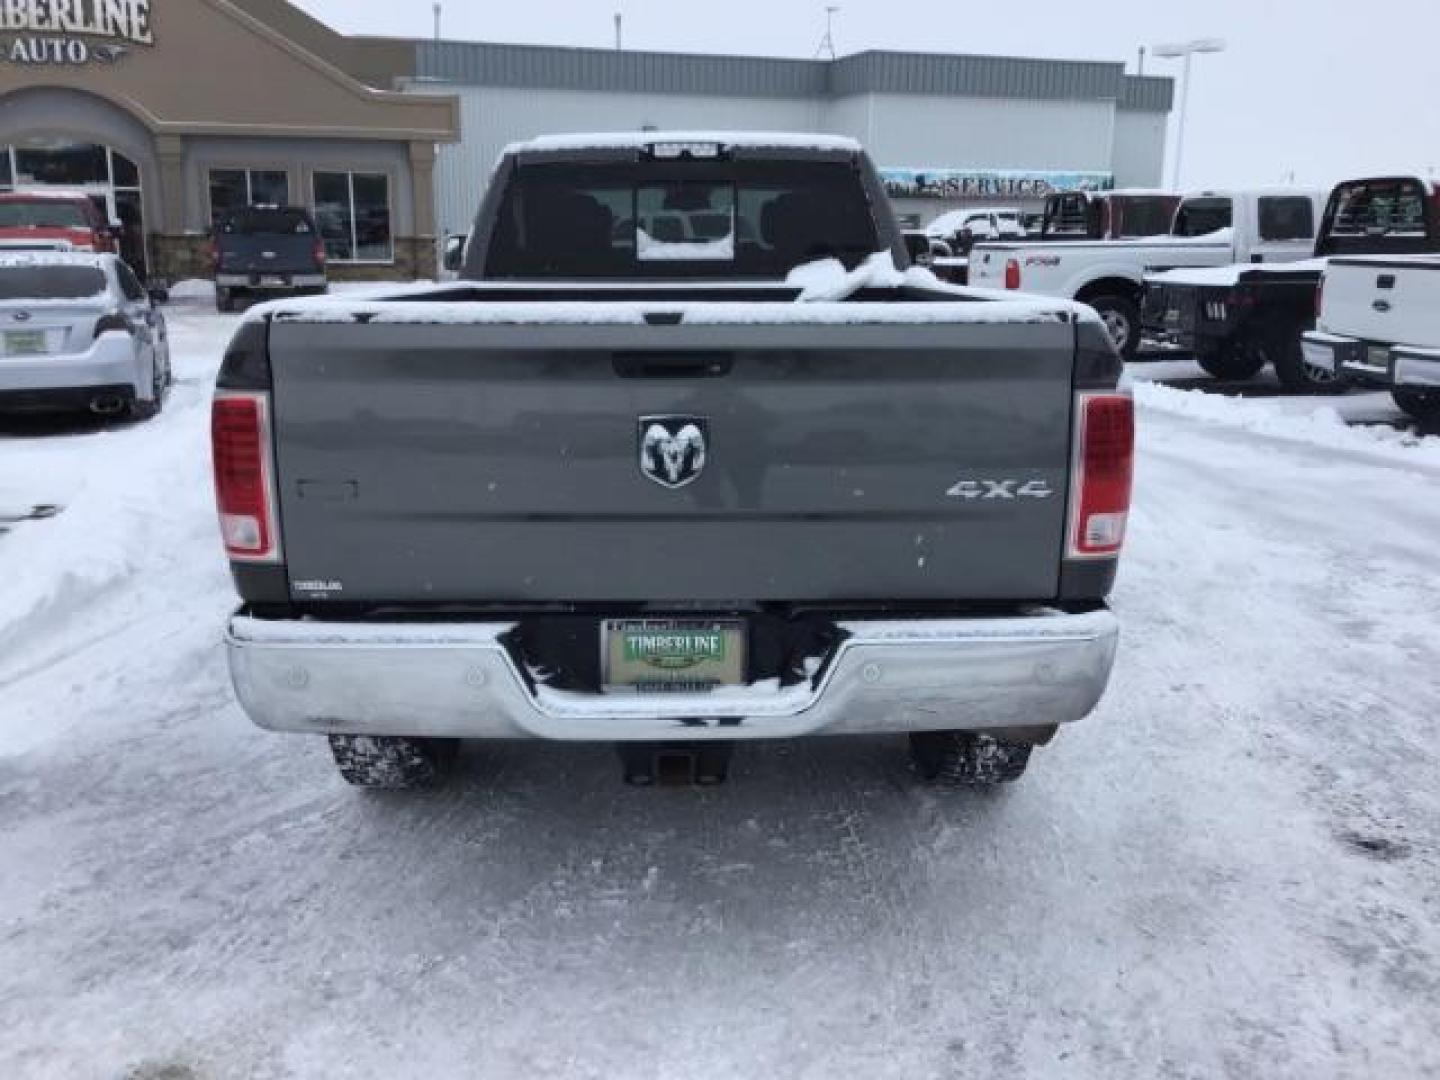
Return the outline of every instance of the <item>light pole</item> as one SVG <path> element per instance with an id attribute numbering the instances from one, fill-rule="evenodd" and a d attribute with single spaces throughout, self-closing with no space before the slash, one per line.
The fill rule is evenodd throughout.
<path id="1" fill-rule="evenodd" d="M 1177 137 L 1173 175 L 1173 189 L 1179 191 L 1187 120 L 1192 58 L 1196 53 L 1217 53 L 1225 50 L 1226 44 L 1222 39 L 1197 39 L 1185 43 L 1157 45 L 1151 50 L 1154 56 L 1162 58 L 1184 58 L 1179 124 Z"/>

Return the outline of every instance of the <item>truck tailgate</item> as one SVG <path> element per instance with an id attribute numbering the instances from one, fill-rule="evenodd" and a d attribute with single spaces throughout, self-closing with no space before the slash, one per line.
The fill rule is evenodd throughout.
<path id="1" fill-rule="evenodd" d="M 1440 256 L 1384 259 L 1332 259 L 1326 271 L 1324 301 L 1324 328 L 1328 331 L 1373 342 L 1438 347 L 1440 342 L 1435 333 L 1433 313 L 1440 308 Z"/>
<path id="2" fill-rule="evenodd" d="M 1056 596 L 1069 485 L 1075 326 L 1063 321 L 899 325 L 531 325 L 310 322 L 275 319 L 270 330 L 281 520 L 292 594 L 298 598 L 435 603 L 1026 600 Z M 703 467 L 685 487 L 667 487 L 642 470 L 642 448 L 656 417 L 673 437 L 691 422 L 706 440 Z M 700 462 L 685 449 L 678 479 Z"/>

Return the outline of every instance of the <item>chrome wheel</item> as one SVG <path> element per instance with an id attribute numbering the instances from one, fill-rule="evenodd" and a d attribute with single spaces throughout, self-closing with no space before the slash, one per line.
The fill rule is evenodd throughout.
<path id="1" fill-rule="evenodd" d="M 1104 321 L 1104 327 L 1117 348 L 1122 352 L 1128 350 L 1130 343 L 1130 334 L 1135 333 L 1135 328 L 1130 323 L 1129 316 L 1122 311 L 1111 310 L 1099 312 Z"/>

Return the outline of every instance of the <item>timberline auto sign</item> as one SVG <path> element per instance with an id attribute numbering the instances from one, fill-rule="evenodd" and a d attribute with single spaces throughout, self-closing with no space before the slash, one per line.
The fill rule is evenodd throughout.
<path id="1" fill-rule="evenodd" d="M 1110 173 L 1090 172 L 927 168 L 881 168 L 880 173 L 888 194 L 893 198 L 1037 198 L 1064 191 L 1105 191 L 1114 187 L 1114 177 Z"/>
<path id="2" fill-rule="evenodd" d="M 31 65 L 81 65 L 92 62 L 113 63 L 126 53 L 130 45 L 153 46 L 154 38 L 151 17 L 151 0 L 0 0 L 0 32 L 16 35 L 2 40 L 4 59 L 11 63 Z"/>

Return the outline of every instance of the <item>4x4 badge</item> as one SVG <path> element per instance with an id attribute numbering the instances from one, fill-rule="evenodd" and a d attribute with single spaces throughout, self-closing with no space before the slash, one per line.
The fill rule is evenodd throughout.
<path id="1" fill-rule="evenodd" d="M 689 416 L 650 416 L 639 418 L 639 463 L 642 474 L 652 481 L 668 489 L 678 489 L 693 483 L 705 469 L 708 453 L 708 419 Z"/>

